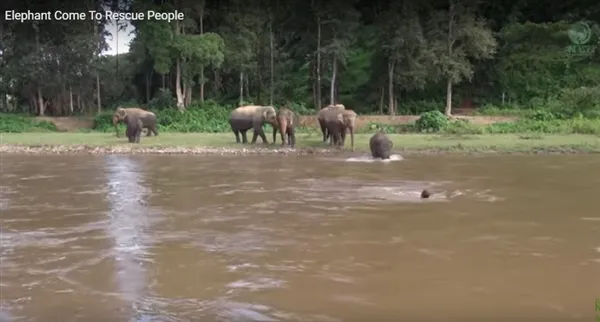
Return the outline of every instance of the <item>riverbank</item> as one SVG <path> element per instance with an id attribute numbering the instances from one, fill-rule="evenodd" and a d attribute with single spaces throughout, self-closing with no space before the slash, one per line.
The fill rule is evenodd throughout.
<path id="1" fill-rule="evenodd" d="M 45 154 L 192 154 L 199 155 L 214 154 L 219 155 L 278 154 L 291 155 L 349 153 L 350 141 L 348 136 L 345 149 L 341 151 L 329 148 L 321 142 L 321 136 L 316 134 L 297 134 L 297 149 L 281 148 L 279 135 L 275 145 L 264 145 L 260 143 L 254 145 L 243 145 L 235 143 L 233 134 L 229 133 L 162 133 L 157 137 L 142 137 L 141 144 L 128 144 L 126 138 L 118 138 L 112 133 L 1 133 L 0 138 L 0 153 Z M 480 154 L 484 153 L 507 154 L 539 154 L 600 153 L 600 136 L 590 135 L 542 135 L 534 134 L 456 135 L 421 134 L 389 134 L 394 144 L 394 153 L 407 155 L 448 154 Z M 356 154 L 368 153 L 368 141 L 372 134 L 356 134 L 355 139 Z M 266 135 L 271 142 L 273 137 Z"/>

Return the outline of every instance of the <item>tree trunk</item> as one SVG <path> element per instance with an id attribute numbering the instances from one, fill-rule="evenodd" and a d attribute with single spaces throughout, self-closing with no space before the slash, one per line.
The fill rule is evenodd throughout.
<path id="1" fill-rule="evenodd" d="M 200 71 L 199 79 L 200 87 L 200 104 L 204 104 L 205 88 L 204 70 L 204 66 L 201 66 Z M 202 9 L 200 16 L 200 33 L 202 36 L 203 32 L 203 16 L 204 10 Z"/>
<path id="2" fill-rule="evenodd" d="M 82 106 L 81 95 L 81 91 L 79 91 L 77 97 L 77 105 L 78 111 L 82 111 Z"/>
<path id="3" fill-rule="evenodd" d="M 270 34 L 270 92 L 269 105 L 273 107 L 274 89 L 274 40 L 272 15 L 270 18 L 269 30 Z"/>
<path id="4" fill-rule="evenodd" d="M 115 21 L 116 27 L 116 33 L 115 37 L 116 41 L 116 55 L 115 59 L 116 65 L 116 73 L 115 75 L 117 80 L 118 80 L 119 72 L 119 46 L 118 42 L 119 30 L 119 20 L 117 20 Z"/>
<path id="5" fill-rule="evenodd" d="M 239 86 L 240 86 L 239 89 L 240 96 L 239 101 L 239 105 L 242 106 L 244 102 L 244 72 L 242 71 L 240 71 Z"/>
<path id="6" fill-rule="evenodd" d="M 162 89 L 165 89 L 166 87 L 166 74 L 162 74 Z"/>
<path id="7" fill-rule="evenodd" d="M 176 76 L 175 85 L 176 89 L 177 105 L 178 110 L 182 112 L 185 108 L 184 99 L 184 94 L 182 91 L 181 76 L 181 60 L 178 58 L 176 61 Z"/>
<path id="8" fill-rule="evenodd" d="M 37 98 L 38 102 L 37 102 L 39 109 L 39 116 L 44 116 L 45 114 L 45 108 L 44 99 L 42 95 L 41 89 L 38 86 L 37 93 Z"/>
<path id="9" fill-rule="evenodd" d="M 446 100 L 445 115 L 447 116 L 451 116 L 452 106 L 452 81 L 449 77 L 447 81 L 447 87 L 446 92 L 447 90 L 446 96 Z"/>
<path id="10" fill-rule="evenodd" d="M 214 93 L 213 94 L 217 96 L 220 96 L 221 81 L 220 72 L 218 69 L 214 68 L 213 69 L 213 74 L 214 78 L 213 85 L 213 89 Z"/>
<path id="11" fill-rule="evenodd" d="M 181 57 L 177 57 L 176 62 L 176 73 L 175 78 L 176 78 L 175 82 L 177 103 L 177 107 L 179 111 L 183 112 L 185 109 L 185 94 L 182 88 L 182 61 Z M 180 34 L 180 25 L 177 19 L 174 24 L 175 37 L 178 37 Z"/>
<path id="12" fill-rule="evenodd" d="M 73 92 L 72 87 L 73 86 L 69 85 L 69 94 L 70 112 L 72 116 L 74 112 L 74 105 Z"/>
<path id="13" fill-rule="evenodd" d="M 383 115 L 383 107 L 384 105 L 385 89 L 383 85 L 380 90 L 380 95 L 379 110 L 379 114 L 382 115 Z"/>
<path id="14" fill-rule="evenodd" d="M 321 109 L 322 105 L 321 100 L 321 74 L 320 70 L 321 64 L 321 20 L 319 15 L 317 18 L 318 29 L 317 27 L 317 63 L 316 67 L 317 85 L 317 94 L 316 92 L 317 100 L 317 104 L 316 108 L 317 110 Z"/>
<path id="15" fill-rule="evenodd" d="M 100 79 L 99 74 L 99 68 L 96 68 L 95 73 L 96 71 L 96 83 L 97 105 L 97 113 L 101 113 L 102 109 L 101 100 Z M 98 29 L 98 26 L 96 22 L 94 22 L 94 34 L 96 37 L 97 42 L 96 43 L 97 49 L 96 53 L 96 57 L 98 60 L 100 54 L 100 50 L 99 46 L 100 36 Z"/>
<path id="16" fill-rule="evenodd" d="M 44 109 L 43 98 L 41 88 L 39 84 L 36 85 L 37 91 L 37 95 L 38 115 L 40 116 L 44 116 Z M 39 27 L 38 23 L 34 21 L 35 36 L 37 53 L 41 58 L 42 53 L 41 52 L 39 37 Z"/>
<path id="17" fill-rule="evenodd" d="M 337 72 L 337 60 L 335 56 L 333 57 L 332 68 L 332 75 L 330 85 L 330 102 L 331 106 L 336 104 L 335 97 L 335 91 Z"/>
<path id="18" fill-rule="evenodd" d="M 395 65 L 394 61 L 390 60 L 388 62 L 388 94 L 389 98 L 388 113 L 391 115 L 395 115 L 395 106 L 394 85 L 394 69 Z"/>
<path id="19" fill-rule="evenodd" d="M 151 93 L 150 94 L 151 89 L 151 85 L 153 72 L 154 71 L 150 70 L 146 72 L 145 89 L 146 102 L 149 102 Z"/>
<path id="20" fill-rule="evenodd" d="M 453 46 L 454 40 L 453 33 L 453 29 L 455 14 L 455 7 L 454 0 L 449 0 L 448 21 L 447 47 L 448 57 L 452 57 L 453 51 Z M 451 116 L 452 108 L 452 79 L 447 75 L 448 79 L 447 80 L 446 99 L 446 103 L 445 112 L 446 116 Z"/>
<path id="21" fill-rule="evenodd" d="M 248 73 L 245 73 L 244 75 L 245 93 L 246 96 L 248 100 L 252 97 L 250 95 L 249 78 Z"/>

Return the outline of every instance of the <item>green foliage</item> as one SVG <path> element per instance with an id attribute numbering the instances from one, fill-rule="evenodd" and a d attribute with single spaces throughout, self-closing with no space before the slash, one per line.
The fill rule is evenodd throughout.
<path id="1" fill-rule="evenodd" d="M 16 114 L 0 113 L 0 133 L 11 133 L 34 132 L 53 132 L 58 131 L 54 124 L 46 121 L 37 121 L 33 118 L 29 116 L 25 115 Z"/>
<path id="2" fill-rule="evenodd" d="M 416 125 L 414 123 L 404 124 L 397 124 L 395 125 L 378 123 L 374 122 L 370 122 L 366 126 L 359 129 L 356 133 L 374 133 L 377 131 L 382 131 L 385 133 L 413 133 L 418 132 Z"/>
<path id="3" fill-rule="evenodd" d="M 512 104 L 507 104 L 498 106 L 491 104 L 487 104 L 479 108 L 474 111 L 474 115 L 479 116 L 506 116 L 510 117 L 523 116 L 528 115 L 531 111 L 520 106 Z"/>
<path id="4" fill-rule="evenodd" d="M 448 122 L 448 118 L 444 114 L 437 110 L 433 111 L 426 112 L 421 114 L 419 119 L 415 123 L 416 129 L 422 132 L 438 132 L 446 126 Z"/>
<path id="5" fill-rule="evenodd" d="M 408 101 L 399 103 L 397 112 L 401 115 L 419 115 L 425 112 L 432 111 L 438 111 L 443 112 L 444 107 L 439 101 L 425 100 L 414 100 L 412 101 Z"/>
<path id="6" fill-rule="evenodd" d="M 541 112 L 536 114 L 540 119 L 524 119 L 514 122 L 500 122 L 484 126 L 471 124 L 463 120 L 456 120 L 448 123 L 441 131 L 441 133 L 462 135 L 475 134 L 510 134 L 523 133 L 528 136 L 533 136 L 541 134 L 600 134 L 600 120 L 580 119 L 561 120 L 559 119 L 548 119 L 549 113 L 544 116 Z"/>
<path id="7" fill-rule="evenodd" d="M 160 89 L 153 99 L 148 102 L 149 108 L 154 110 L 175 108 L 176 104 L 176 101 L 174 97 L 172 92 L 168 89 Z"/>
<path id="8" fill-rule="evenodd" d="M 561 93 L 560 100 L 563 106 L 559 109 L 555 110 L 555 113 L 559 113 L 562 117 L 569 118 L 582 116 L 583 117 L 594 117 L 596 118 L 600 117 L 600 86 L 596 86 L 594 87 L 583 87 L 572 89 L 563 89 Z"/>
<path id="9" fill-rule="evenodd" d="M 125 5 L 111 0 L 99 0 L 53 6 L 63 11 L 116 10 L 172 12 L 178 10 L 186 15 L 183 21 L 138 20 L 133 22 L 135 29 L 129 53 L 112 56 L 99 56 L 106 47 L 107 21 L 51 21 L 24 23 L 9 21 L 3 27 L 0 55 L 0 111 L 40 112 L 38 105 L 40 100 L 47 106 L 46 115 L 91 114 L 120 105 L 143 105 L 157 111 L 185 107 L 195 100 L 213 99 L 222 106 L 243 100 L 265 105 L 294 101 L 297 114 L 313 114 L 317 101 L 328 104 L 335 66 L 334 100 L 364 114 L 382 112 L 418 115 L 424 112 L 443 109 L 447 80 L 453 81 L 453 106 L 460 106 L 463 100 L 474 101 L 480 115 L 523 115 L 543 109 L 562 119 L 598 117 L 600 66 L 597 27 L 589 45 L 596 52 L 580 55 L 569 51 L 568 31 L 573 21 L 593 19 L 584 5 L 575 3 L 551 8 L 541 3 L 516 6 L 511 2 L 463 4 L 453 2 L 452 7 L 406 2 L 380 2 L 374 6 L 366 0 L 322 2 L 307 1 L 269 2 L 226 0 L 220 2 L 200 1 L 193 4 L 170 0 L 155 2 L 132 0 Z M 15 10 L 47 11 L 47 4 L 15 3 Z M 397 106 L 390 109 L 390 77 Z M 185 94 L 175 98 L 177 82 Z M 322 97 L 316 98 L 318 78 Z M 317 75 L 317 55 L 320 61 Z"/>
<path id="10" fill-rule="evenodd" d="M 215 133 L 231 131 L 228 121 L 230 113 L 234 108 L 233 106 L 220 106 L 211 100 L 202 105 L 197 105 L 191 106 L 183 113 L 175 109 L 148 109 L 157 115 L 158 123 L 157 127 L 159 131 L 174 132 L 194 132 Z M 94 130 L 105 132 L 113 132 L 114 128 L 112 121 L 113 111 L 102 113 L 97 115 L 94 120 Z M 124 124 L 119 126 L 124 130 Z"/>

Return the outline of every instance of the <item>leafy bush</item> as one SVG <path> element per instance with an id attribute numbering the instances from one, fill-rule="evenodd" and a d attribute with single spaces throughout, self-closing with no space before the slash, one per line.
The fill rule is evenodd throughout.
<path id="1" fill-rule="evenodd" d="M 438 110 L 426 112 L 421 114 L 419 119 L 415 122 L 416 130 L 423 132 L 438 132 L 448 124 L 448 118 Z"/>
<path id="2" fill-rule="evenodd" d="M 153 110 L 172 108 L 176 106 L 176 100 L 174 97 L 172 92 L 168 89 L 160 89 L 158 93 L 148 102 L 148 107 Z"/>
<path id="3" fill-rule="evenodd" d="M 35 118 L 26 115 L 14 114 L 0 113 L 0 133 L 11 133 L 34 132 L 54 132 L 59 131 L 53 123 L 45 121 L 36 121 Z"/>
<path id="4" fill-rule="evenodd" d="M 202 132 L 211 133 L 226 132 L 230 130 L 230 126 L 228 122 L 229 116 L 233 106 L 226 107 L 220 106 L 212 101 L 207 101 L 202 105 L 195 105 L 189 106 L 185 112 L 180 112 L 176 109 L 148 109 L 157 115 L 158 124 L 157 126 L 159 131 L 174 132 Z M 94 120 L 94 128 L 96 131 L 109 132 L 115 131 L 112 122 L 113 111 L 102 113 L 97 115 Z M 119 126 L 124 128 L 123 123 Z"/>
<path id="5" fill-rule="evenodd" d="M 485 116 L 521 116 L 525 115 L 530 112 L 528 109 L 524 109 L 520 106 L 512 104 L 498 105 L 498 106 L 490 104 L 485 105 L 474 110 L 474 115 Z"/>
<path id="6" fill-rule="evenodd" d="M 385 133 L 393 134 L 394 133 L 398 134 L 399 133 L 413 133 L 417 131 L 414 123 L 412 124 L 385 124 L 373 122 L 369 122 L 367 125 L 359 129 L 356 133 L 374 133 L 378 131 L 382 131 Z"/>
<path id="7" fill-rule="evenodd" d="M 596 117 L 600 116 L 600 86 L 596 86 L 594 87 L 583 87 L 572 89 L 563 89 L 559 99 L 562 104 L 560 111 L 561 115 L 566 118 L 571 118 L 579 116 L 588 117 Z"/>
<path id="8" fill-rule="evenodd" d="M 438 101 L 419 100 L 421 101 L 411 101 L 403 102 L 399 103 L 397 109 L 397 113 L 401 115 L 419 115 L 425 112 L 432 111 L 438 111 L 442 112 L 444 110 L 444 106 L 439 103 Z"/>
<path id="9" fill-rule="evenodd" d="M 464 119 L 458 119 L 447 123 L 445 127 L 442 130 L 443 133 L 450 134 L 481 134 L 485 132 L 485 127 L 471 124 L 468 120 Z"/>
<path id="10" fill-rule="evenodd" d="M 545 122 L 555 120 L 557 119 L 555 115 L 551 112 L 546 110 L 536 110 L 527 115 L 527 118 L 534 121 L 538 121 Z"/>

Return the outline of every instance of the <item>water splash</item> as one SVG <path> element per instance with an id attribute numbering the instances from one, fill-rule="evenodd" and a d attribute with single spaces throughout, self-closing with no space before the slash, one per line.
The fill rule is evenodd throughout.
<path id="1" fill-rule="evenodd" d="M 394 161 L 401 161 L 405 159 L 402 156 L 397 154 L 390 155 L 390 159 L 383 160 L 378 158 L 372 158 L 374 157 L 368 155 L 356 157 L 351 157 L 345 160 L 347 162 L 358 162 L 371 163 L 375 162 L 388 163 Z"/>

